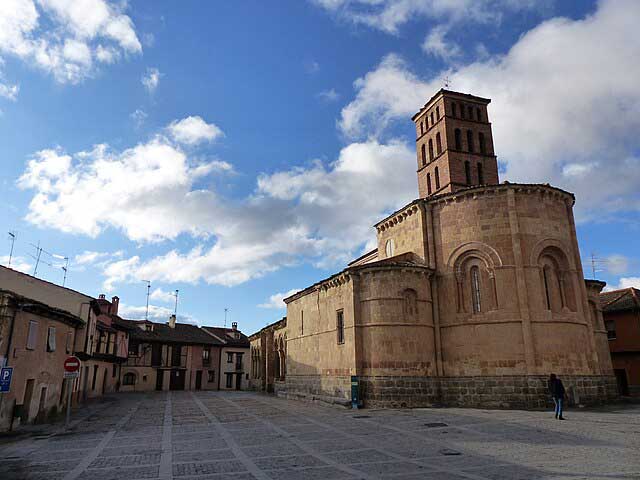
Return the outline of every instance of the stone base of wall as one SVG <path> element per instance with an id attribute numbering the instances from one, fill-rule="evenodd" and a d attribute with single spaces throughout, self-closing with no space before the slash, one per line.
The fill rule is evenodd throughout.
<path id="1" fill-rule="evenodd" d="M 360 397 L 365 407 L 374 408 L 408 408 L 438 406 L 454 407 L 503 408 L 527 409 L 550 407 L 552 403 L 547 387 L 548 376 L 498 376 L 476 377 L 413 377 L 391 376 L 360 376 L 359 380 L 360 384 Z M 287 376 L 286 383 L 280 382 L 276 383 L 276 394 L 282 397 L 342 405 L 346 406 L 350 405 L 350 377 Z M 561 376 L 566 391 L 567 405 L 595 405 L 614 401 L 618 396 L 616 380 L 614 376 Z"/>
<path id="2" fill-rule="evenodd" d="M 287 375 L 285 382 L 277 382 L 274 386 L 275 394 L 284 398 L 325 403 L 335 405 L 346 406 L 350 405 L 350 376 L 343 376 L 331 377 L 314 375 L 300 376 Z"/>

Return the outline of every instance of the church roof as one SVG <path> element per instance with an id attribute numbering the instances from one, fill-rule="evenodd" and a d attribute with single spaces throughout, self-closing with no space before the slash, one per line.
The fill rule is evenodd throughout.
<path id="1" fill-rule="evenodd" d="M 412 120 L 419 116 L 422 112 L 429 108 L 434 101 L 441 95 L 445 94 L 449 96 L 453 96 L 470 101 L 486 104 L 490 104 L 491 100 L 486 98 L 460 92 L 449 90 L 442 88 L 432 96 L 418 112 L 412 116 Z"/>

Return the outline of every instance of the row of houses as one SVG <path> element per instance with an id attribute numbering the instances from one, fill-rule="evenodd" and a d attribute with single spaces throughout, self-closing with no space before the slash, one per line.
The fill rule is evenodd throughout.
<path id="1" fill-rule="evenodd" d="M 65 409 L 68 389 L 72 389 L 72 400 L 75 405 L 116 391 L 201 390 L 247 389 L 250 380 L 249 340 L 233 323 L 232 328 L 206 327 L 177 323 L 174 315 L 165 323 L 124 319 L 119 314 L 119 298 L 115 296 L 108 300 L 105 295 L 94 297 L 0 266 L 0 367 L 12 367 L 12 377 L 9 392 L 0 393 L 0 431 L 11 429 L 22 423 L 44 421 L 57 415 Z M 64 379 L 64 360 L 73 355 L 81 360 L 80 376 L 75 379 Z"/>

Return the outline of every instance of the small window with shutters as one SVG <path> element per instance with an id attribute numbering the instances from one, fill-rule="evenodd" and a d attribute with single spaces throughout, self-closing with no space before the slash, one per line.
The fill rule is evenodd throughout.
<path id="1" fill-rule="evenodd" d="M 56 328 L 52 326 L 50 326 L 49 328 L 48 326 L 47 339 L 47 346 L 46 351 L 49 352 L 54 352 L 56 349 Z"/>
<path id="2" fill-rule="evenodd" d="M 29 325 L 27 341 L 26 348 L 30 350 L 34 350 L 37 344 L 38 325 L 38 321 L 30 320 Z"/>

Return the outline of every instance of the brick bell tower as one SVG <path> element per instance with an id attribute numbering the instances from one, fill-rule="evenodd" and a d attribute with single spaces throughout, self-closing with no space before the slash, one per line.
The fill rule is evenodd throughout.
<path id="1" fill-rule="evenodd" d="M 412 119 L 416 126 L 417 137 L 416 142 L 418 168 L 417 172 L 420 197 L 453 192 L 470 186 L 499 183 L 497 159 L 494 153 L 491 125 L 488 118 L 487 106 L 491 100 L 471 95 L 440 89 Z"/>

